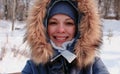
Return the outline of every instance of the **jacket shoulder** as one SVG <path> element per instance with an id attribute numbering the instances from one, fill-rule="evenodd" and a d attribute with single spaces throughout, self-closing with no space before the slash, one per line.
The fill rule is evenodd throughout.
<path id="1" fill-rule="evenodd" d="M 109 74 L 109 73 L 105 65 L 101 59 L 100 57 L 95 57 L 95 60 L 93 64 L 93 73 L 96 74 Z"/>
<path id="2" fill-rule="evenodd" d="M 22 71 L 22 74 L 46 74 L 46 70 L 44 66 L 42 64 L 36 65 L 32 60 L 28 60 L 26 63 L 26 64 Z"/>
<path id="3" fill-rule="evenodd" d="M 28 60 L 26 63 L 26 64 L 23 69 L 22 72 L 22 74 L 35 74 L 37 71 L 36 70 L 36 66 L 33 62 L 32 60 Z M 34 71 L 35 73 L 33 73 Z"/>

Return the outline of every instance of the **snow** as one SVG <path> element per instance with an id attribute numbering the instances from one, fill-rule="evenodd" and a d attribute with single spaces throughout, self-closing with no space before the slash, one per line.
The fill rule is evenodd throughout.
<path id="1" fill-rule="evenodd" d="M 26 62 L 29 58 L 26 56 L 24 55 L 28 55 L 28 56 L 30 55 L 26 53 L 29 51 L 29 49 L 24 42 L 24 45 L 23 42 L 23 37 L 25 33 L 25 28 L 24 30 L 25 22 L 21 22 L 17 21 L 15 23 L 15 30 L 13 31 L 11 31 L 11 25 L 12 23 L 10 21 L 0 20 L 0 70 L 0 74 L 12 73 L 17 72 L 21 72 L 21 71 L 26 63 Z M 119 30 L 120 26 L 120 20 L 110 20 L 102 19 L 103 31 L 103 45 L 101 47 L 100 56 L 102 59 L 104 63 L 108 69 L 110 73 L 111 74 L 120 74 L 120 28 Z M 25 49 L 27 52 L 24 52 Z M 3 49 L 5 50 L 7 51 L 3 51 Z M 1 59 L 1 57 L 2 57 L 4 58 Z M 6 54 L 3 54 L 4 53 Z"/>
<path id="2" fill-rule="evenodd" d="M 14 56 L 13 58 L 13 53 L 11 52 L 7 52 L 5 57 L 4 57 L 3 61 L 0 62 L 0 72 L 3 73 L 7 73 L 20 72 L 20 71 L 23 67 L 25 64 L 25 62 L 26 58 L 20 57 L 20 56 L 15 58 Z"/>
<path id="3" fill-rule="evenodd" d="M 101 57 L 103 60 L 103 61 L 107 67 L 110 73 L 113 74 L 120 74 L 120 67 L 119 69 L 120 65 L 120 34 L 119 36 L 115 36 L 110 38 L 110 41 L 107 36 L 104 36 L 103 38 L 104 42 L 102 43 L 104 43 L 101 49 L 102 49 L 101 53 Z"/>
<path id="4" fill-rule="evenodd" d="M 108 69 L 110 73 L 111 74 L 120 74 L 120 28 L 119 30 L 120 26 L 120 20 L 103 20 L 103 28 L 104 26 L 103 31 L 104 35 L 103 33 L 104 37 L 103 35 L 103 44 L 101 48 L 101 57 L 104 63 Z"/>

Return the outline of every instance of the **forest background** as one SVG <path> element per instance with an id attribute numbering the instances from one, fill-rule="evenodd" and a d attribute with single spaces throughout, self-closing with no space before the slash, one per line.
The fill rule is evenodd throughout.
<path id="1" fill-rule="evenodd" d="M 20 21 L 24 21 L 26 20 L 29 7 L 29 6 L 33 6 L 32 5 L 34 1 L 35 0 L 0 0 L 0 19 L 10 20 L 12 21 L 16 20 Z M 102 18 L 109 19 L 115 19 L 119 20 L 120 18 L 120 0 L 95 0 L 98 5 L 99 13 L 100 14 Z"/>
<path id="2" fill-rule="evenodd" d="M 26 52 L 27 47 L 22 42 L 24 34 L 25 29 L 23 28 L 26 24 L 26 20 L 28 15 L 28 11 L 31 6 L 33 6 L 33 2 L 36 0 L 0 0 L 0 73 L 7 73 L 20 72 L 20 71 L 24 66 L 25 62 L 26 64 L 26 56 L 28 59 L 29 55 L 27 50 Z M 120 26 L 120 0 L 95 0 L 98 5 L 99 13 L 101 17 L 102 22 L 104 22 L 104 24 L 101 24 L 106 28 L 104 32 L 104 35 L 103 40 L 105 40 L 104 46 L 107 46 L 102 48 L 102 49 L 106 49 L 101 52 L 103 56 L 102 57 L 103 60 L 107 66 L 111 74 L 120 74 L 120 68 L 119 70 L 120 64 L 120 57 L 119 53 L 120 53 L 119 49 L 120 47 L 117 48 L 117 45 L 118 47 L 120 43 L 119 39 L 120 39 L 120 30 L 117 31 L 117 33 L 114 33 L 116 30 L 120 28 L 119 24 Z M 118 53 L 117 55 L 113 54 L 117 52 Z M 25 57 L 25 58 L 20 59 L 20 57 Z M 116 58 L 118 62 L 117 63 L 115 62 Z M 119 23 L 113 23 L 117 21 Z M 116 43 L 115 41 L 119 41 Z M 8 66 L 5 65 L 8 64 Z M 10 26 L 10 31 L 9 29 Z M 11 50 L 10 52 L 8 51 Z M 112 69 L 115 68 L 114 70 Z M 116 40 L 114 40 L 115 38 Z M 108 44 L 107 42 L 108 40 Z M 111 54 L 112 52 L 112 56 Z M 14 63 L 14 67 L 13 65 Z M 112 24 L 114 25 L 111 25 Z M 106 50 L 107 49 L 109 50 Z M 115 50 L 116 49 L 118 50 Z"/>
<path id="3" fill-rule="evenodd" d="M 14 21 L 16 20 L 20 21 L 24 21 L 26 20 L 29 7 L 30 5 L 31 7 L 34 0 L 0 0 L 0 19 L 11 20 L 13 24 L 12 25 L 12 30 L 14 30 Z M 119 20 L 120 18 L 120 0 L 95 0 L 98 5 L 99 13 L 100 14 L 102 18 L 109 19 L 115 19 Z"/>

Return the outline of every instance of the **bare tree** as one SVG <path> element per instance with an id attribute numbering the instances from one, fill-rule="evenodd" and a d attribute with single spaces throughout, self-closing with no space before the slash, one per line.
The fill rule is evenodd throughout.
<path id="1" fill-rule="evenodd" d="M 13 0 L 13 12 L 12 16 L 13 14 L 12 21 L 12 32 L 14 29 L 14 27 L 15 15 L 16 4 L 16 0 Z"/>
<path id="2" fill-rule="evenodd" d="M 24 20 L 25 14 L 25 7 L 26 9 L 25 5 L 24 0 L 17 0 L 16 3 L 17 3 L 16 10 L 16 19 L 20 21 Z"/>
<path id="3" fill-rule="evenodd" d="M 28 11 L 29 7 L 30 0 L 25 0 L 25 7 L 26 5 L 25 12 L 25 18 L 27 18 Z"/>
<path id="4" fill-rule="evenodd" d="M 3 2 L 4 1 L 0 0 L 0 18 L 1 20 L 4 16 L 3 11 L 4 13 L 4 9 Z"/>
<path id="5" fill-rule="evenodd" d="M 5 19 L 9 19 L 7 18 L 8 14 L 8 11 L 7 0 L 3 0 L 4 2 L 3 1 L 4 5 L 4 15 Z"/>
<path id="6" fill-rule="evenodd" d="M 104 12 L 105 10 L 104 15 L 104 17 L 105 19 L 108 15 L 109 11 L 112 1 L 113 0 L 104 0 Z"/>
<path id="7" fill-rule="evenodd" d="M 120 0 L 114 0 L 114 7 L 115 17 L 118 21 L 120 18 Z"/>

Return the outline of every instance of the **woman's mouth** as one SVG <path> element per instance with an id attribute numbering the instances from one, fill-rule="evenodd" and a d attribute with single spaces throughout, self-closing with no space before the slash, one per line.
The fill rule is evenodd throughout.
<path id="1" fill-rule="evenodd" d="M 66 41 L 68 37 L 69 36 L 54 36 L 54 38 L 55 42 L 62 43 Z"/>

